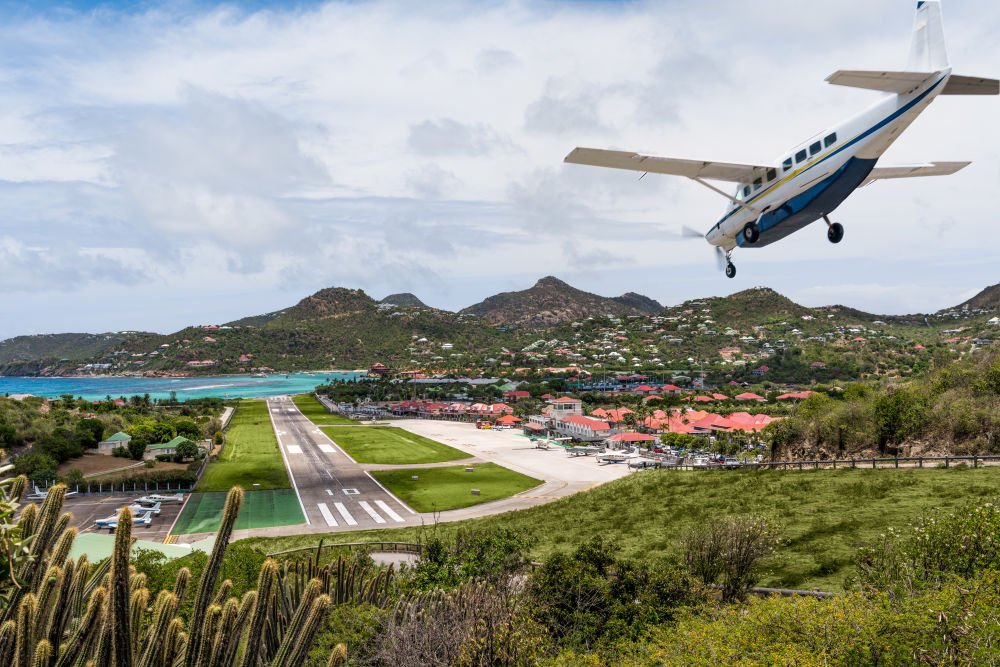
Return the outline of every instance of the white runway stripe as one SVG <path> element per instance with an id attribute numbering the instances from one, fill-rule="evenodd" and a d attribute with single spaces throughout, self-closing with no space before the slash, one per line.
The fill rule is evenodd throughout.
<path id="1" fill-rule="evenodd" d="M 332 490 L 328 489 L 326 489 L 326 493 L 331 496 L 333 495 L 333 494 Z"/>
<path id="2" fill-rule="evenodd" d="M 318 447 L 321 452 L 328 453 L 335 453 L 336 450 L 330 445 L 326 444 L 319 444 Z"/>
<path id="3" fill-rule="evenodd" d="M 359 524 L 354 518 L 348 511 L 343 503 L 337 502 L 334 505 L 342 517 L 345 521 L 347 525 L 355 526 Z"/>
<path id="4" fill-rule="evenodd" d="M 392 519 L 397 522 L 402 522 L 405 520 L 382 500 L 376 500 L 375 504 L 388 515 Z"/>
<path id="5" fill-rule="evenodd" d="M 339 526 L 336 520 L 325 503 L 319 503 L 318 507 L 324 519 L 329 526 Z"/>
<path id="6" fill-rule="evenodd" d="M 367 501 L 360 501 L 359 504 L 361 507 L 375 522 L 380 524 L 385 523 L 385 519 L 384 519 L 377 513 L 374 510 Z"/>
<path id="7" fill-rule="evenodd" d="M 286 446 L 288 453 L 293 454 L 303 454 L 301 447 L 297 445 L 288 445 Z"/>

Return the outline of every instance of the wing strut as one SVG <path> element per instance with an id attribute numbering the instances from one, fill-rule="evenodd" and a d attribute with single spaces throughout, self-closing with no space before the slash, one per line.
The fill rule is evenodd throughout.
<path id="1" fill-rule="evenodd" d="M 698 177 L 689 177 L 694 181 L 719 194 L 740 206 L 744 207 L 760 215 L 762 211 L 756 207 L 740 200 L 732 196 Z"/>

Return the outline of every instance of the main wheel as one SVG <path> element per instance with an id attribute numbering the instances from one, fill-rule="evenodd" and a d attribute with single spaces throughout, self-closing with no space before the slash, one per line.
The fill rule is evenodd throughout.
<path id="1" fill-rule="evenodd" d="M 844 227 L 839 223 L 833 223 L 828 229 L 828 239 L 830 242 L 835 244 L 840 242 L 844 236 Z"/>
<path id="2" fill-rule="evenodd" d="M 751 244 L 756 243 L 759 238 L 759 229 L 755 222 L 748 222 L 743 229 L 743 234 L 747 243 Z"/>
<path id="3" fill-rule="evenodd" d="M 725 269 L 725 273 L 727 277 L 731 279 L 735 277 L 736 273 L 736 268 L 732 263 L 728 263 Z"/>

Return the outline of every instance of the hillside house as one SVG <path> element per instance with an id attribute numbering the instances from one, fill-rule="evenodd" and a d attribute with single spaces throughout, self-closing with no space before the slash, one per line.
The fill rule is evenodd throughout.
<path id="1" fill-rule="evenodd" d="M 193 442 L 182 436 L 177 436 L 168 442 L 148 445 L 143 455 L 143 460 L 154 460 L 157 455 L 175 455 L 178 445 L 184 442 Z M 199 444 L 199 448 L 203 447 Z"/>
<path id="2" fill-rule="evenodd" d="M 131 440 L 131 436 L 123 432 L 119 431 L 98 443 L 97 450 L 98 454 L 112 455 L 114 449 L 118 447 L 128 447 Z"/>

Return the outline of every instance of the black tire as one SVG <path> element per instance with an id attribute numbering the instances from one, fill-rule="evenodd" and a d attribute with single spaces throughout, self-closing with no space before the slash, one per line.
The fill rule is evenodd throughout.
<path id="1" fill-rule="evenodd" d="M 835 244 L 840 242 L 844 236 L 844 227 L 839 223 L 833 223 L 828 229 L 828 239 L 830 242 Z"/>
<path id="2" fill-rule="evenodd" d="M 743 229 L 743 234 L 746 242 L 750 244 L 756 243 L 759 239 L 759 230 L 755 222 L 748 222 Z"/>
<path id="3" fill-rule="evenodd" d="M 725 273 L 727 277 L 731 279 L 735 277 L 736 273 L 736 268 L 732 263 L 728 263 L 725 269 Z"/>

